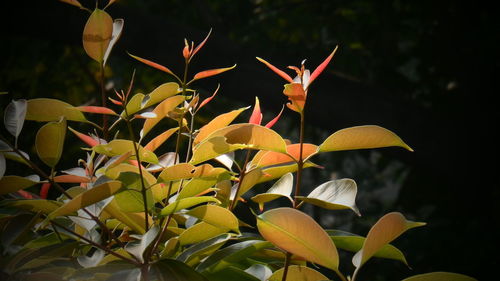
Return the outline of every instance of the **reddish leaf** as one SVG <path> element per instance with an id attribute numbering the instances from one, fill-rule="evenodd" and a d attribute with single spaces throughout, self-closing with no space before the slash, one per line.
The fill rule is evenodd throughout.
<path id="1" fill-rule="evenodd" d="M 211 28 L 209 32 L 203 41 L 194 49 L 191 55 L 191 58 L 194 57 L 194 56 L 204 45 L 207 41 L 210 35 L 211 35 L 212 30 Z"/>
<path id="2" fill-rule="evenodd" d="M 272 128 L 279 119 L 283 111 L 284 107 L 283 106 L 279 114 L 265 125 L 265 127 L 270 128 Z"/>
<path id="3" fill-rule="evenodd" d="M 56 182 L 69 183 L 79 183 L 86 182 L 84 183 L 90 182 L 90 179 L 86 177 L 79 176 L 73 175 L 58 175 L 60 176 L 56 176 L 52 179 Z"/>
<path id="4" fill-rule="evenodd" d="M 59 1 L 64 2 L 71 5 L 81 8 L 83 8 L 83 7 L 79 1 L 75 0 L 61 0 Z"/>
<path id="5" fill-rule="evenodd" d="M 304 90 L 302 85 L 299 83 L 292 83 L 290 84 L 286 84 L 283 92 L 288 98 L 288 99 L 292 102 L 287 104 L 287 107 L 296 112 L 301 113 L 303 110 L 305 105 L 306 99 L 306 94 Z"/>
<path id="6" fill-rule="evenodd" d="M 323 71 L 329 63 L 333 57 L 336 52 L 338 48 L 338 46 L 336 46 L 332 53 L 314 70 L 309 79 L 309 81 L 308 85 L 312 84 L 312 83 Z"/>
<path id="7" fill-rule="evenodd" d="M 200 104 L 197 110 L 197 111 L 199 110 L 205 105 L 213 99 L 217 93 L 220 87 L 220 83 L 217 87 L 217 88 L 213 94 L 213 95 L 203 100 Z"/>
<path id="8" fill-rule="evenodd" d="M 40 192 L 40 198 L 45 199 L 47 198 L 48 192 L 51 186 L 51 183 L 45 183 L 43 184 L 42 184 Z"/>
<path id="9" fill-rule="evenodd" d="M 31 193 L 23 190 L 19 190 L 16 192 L 24 198 L 29 199 L 33 199 L 36 197 Z"/>
<path id="10" fill-rule="evenodd" d="M 263 63 L 273 71 L 277 74 L 279 75 L 286 80 L 291 83 L 293 83 L 293 79 L 287 74 L 266 61 L 258 57 L 256 57 L 257 59 L 258 60 Z"/>
<path id="11" fill-rule="evenodd" d="M 172 75 L 174 75 L 174 73 L 166 67 L 164 66 L 151 61 L 137 56 L 135 56 L 129 53 L 130 56 L 139 61 L 147 65 L 162 71 Z"/>
<path id="12" fill-rule="evenodd" d="M 232 69 L 236 67 L 236 64 L 231 67 L 214 69 L 207 70 L 197 73 L 194 77 L 190 82 L 201 79 L 209 77 L 214 76 Z"/>
<path id="13" fill-rule="evenodd" d="M 81 133 L 75 130 L 70 127 L 67 128 L 72 132 L 81 140 L 91 147 L 95 147 L 94 146 L 99 144 L 99 142 L 95 139 L 87 135 Z"/>
<path id="14" fill-rule="evenodd" d="M 254 109 L 250 118 L 248 122 L 249 123 L 253 124 L 260 125 L 262 120 L 263 116 L 261 112 L 260 105 L 258 97 L 255 97 L 255 102 Z"/>
<path id="15" fill-rule="evenodd" d="M 76 109 L 83 112 L 92 113 L 104 114 L 113 115 L 117 115 L 114 111 L 106 107 L 96 106 L 78 106 L 80 107 L 76 107 Z"/>

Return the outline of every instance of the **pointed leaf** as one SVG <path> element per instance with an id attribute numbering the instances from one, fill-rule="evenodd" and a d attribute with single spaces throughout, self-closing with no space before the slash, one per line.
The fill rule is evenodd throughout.
<path id="1" fill-rule="evenodd" d="M 295 265 L 288 266 L 287 281 L 313 281 L 328 280 L 330 279 L 319 272 L 311 268 L 305 266 Z M 268 280 L 271 281 L 281 281 L 284 273 L 284 268 L 281 268 L 273 273 Z"/>
<path id="2" fill-rule="evenodd" d="M 338 46 L 335 47 L 335 48 L 329 56 L 316 68 L 310 76 L 309 81 L 306 87 L 308 87 L 323 71 L 329 63 L 333 57 L 336 52 L 338 48 Z"/>
<path id="3" fill-rule="evenodd" d="M 197 272 L 189 266 L 179 261 L 168 259 L 162 259 L 155 263 L 152 267 L 156 273 L 159 281 L 208 281 L 204 276 Z"/>
<path id="4" fill-rule="evenodd" d="M 223 234 L 199 243 L 192 246 L 187 249 L 180 254 L 176 259 L 177 260 L 184 262 L 189 264 L 189 260 L 196 258 L 200 259 L 205 257 L 209 255 L 221 247 L 226 242 L 231 238 L 231 234 Z"/>
<path id="5" fill-rule="evenodd" d="M 212 31 L 212 29 L 211 27 L 207 35 L 203 41 L 195 48 L 194 49 L 191 55 L 191 56 L 190 60 L 198 51 L 199 53 L 199 49 L 200 51 L 201 49 L 205 44 L 210 36 Z"/>
<path id="6" fill-rule="evenodd" d="M 84 192 L 79 194 L 59 208 L 53 212 L 48 216 L 49 219 L 53 219 L 59 216 L 62 216 L 70 214 L 85 207 L 98 202 L 105 199 L 109 197 L 118 191 L 122 187 L 122 183 L 119 181 L 109 181 L 102 184 L 96 186 Z"/>
<path id="7" fill-rule="evenodd" d="M 136 56 L 133 55 L 129 53 L 130 56 L 139 61 L 147 65 L 162 71 L 172 75 L 175 75 L 171 70 L 164 66 L 156 63 L 152 61 Z"/>
<path id="8" fill-rule="evenodd" d="M 90 182 L 90 180 L 89 178 L 85 176 L 69 175 L 58 175 L 60 176 L 56 176 L 52 179 L 56 182 L 67 183 L 85 183 Z"/>
<path id="9" fill-rule="evenodd" d="M 157 136 L 149 142 L 144 146 L 145 149 L 150 151 L 154 151 L 162 144 L 172 136 L 179 128 L 180 127 L 174 127 L 176 128 L 171 128 Z"/>
<path id="10" fill-rule="evenodd" d="M 236 67 L 236 64 L 230 67 L 206 70 L 201 72 L 196 73 L 194 77 L 190 82 L 190 83 L 196 80 L 197 80 L 209 77 L 214 76 L 227 71 L 231 70 Z"/>
<path id="11" fill-rule="evenodd" d="M 144 98 L 141 103 L 141 109 L 151 106 L 163 101 L 168 98 L 180 93 L 179 84 L 178 84 L 174 82 L 168 82 L 159 86 L 147 95 Z"/>
<path id="12" fill-rule="evenodd" d="M 80 106 L 74 108 L 82 112 L 93 113 L 104 114 L 109 115 L 113 115 L 117 116 L 117 114 L 112 110 L 106 107 L 96 106 Z"/>
<path id="13" fill-rule="evenodd" d="M 197 218 L 205 222 L 215 226 L 223 228 L 227 228 L 235 232 L 239 233 L 239 225 L 237 217 L 233 213 L 227 209 L 214 205 L 203 205 L 190 210 L 186 214 Z"/>
<path id="14" fill-rule="evenodd" d="M 259 151 L 254 157 L 251 162 L 251 164 L 257 167 L 263 167 L 294 162 L 298 162 L 300 155 L 300 144 L 291 144 L 286 146 L 287 154 L 271 151 Z M 318 146 L 313 144 L 305 143 L 304 142 L 302 150 L 302 160 L 308 159 L 317 152 Z"/>
<path id="15" fill-rule="evenodd" d="M 88 122 L 84 116 L 82 112 L 81 112 L 71 105 L 62 101 L 54 99 L 42 98 L 38 98 L 36 99 L 32 99 L 27 101 L 27 105 L 26 120 L 31 120 L 43 122 L 54 121 L 59 121 L 60 117 L 63 116 L 68 120 L 71 121 Z"/>
<path id="16" fill-rule="evenodd" d="M 278 181 L 276 181 L 270 189 L 264 193 L 257 194 L 250 199 L 257 203 L 258 203 L 262 212 L 264 203 L 274 200 L 280 197 L 285 197 L 289 199 L 289 200 L 293 202 L 292 198 L 290 197 L 293 187 L 293 176 L 291 173 L 287 173 L 281 177 Z"/>
<path id="17" fill-rule="evenodd" d="M 124 154 L 130 151 L 134 151 L 133 159 L 137 160 L 135 153 L 134 144 L 132 141 L 123 139 L 115 139 L 107 144 L 103 144 L 94 146 L 93 149 L 96 152 L 108 156 L 115 156 Z M 154 153 L 150 151 L 145 149 L 141 146 L 137 144 L 139 147 L 138 152 L 139 150 L 140 160 L 146 162 L 156 164 L 158 163 L 158 159 Z"/>
<path id="18" fill-rule="evenodd" d="M 41 127 L 38 131 L 36 136 L 35 143 L 36 150 L 38 155 L 43 162 L 47 165 L 53 168 L 59 161 L 62 154 L 63 148 L 66 132 L 66 120 L 63 116 L 59 122 L 50 122 Z"/>
<path id="19" fill-rule="evenodd" d="M 70 127 L 67 128 L 72 132 L 81 140 L 91 147 L 93 147 L 99 144 L 99 141 L 92 137 L 79 132 Z"/>
<path id="20" fill-rule="evenodd" d="M 249 108 L 247 107 L 242 108 L 226 113 L 222 114 L 218 116 L 213 119 L 208 123 L 201 128 L 193 141 L 193 146 L 197 145 L 213 132 L 219 129 L 223 128 L 227 126 L 242 112 Z"/>
<path id="21" fill-rule="evenodd" d="M 220 201 L 215 198 L 211 196 L 201 196 L 199 197 L 194 197 L 184 198 L 177 201 L 171 203 L 166 207 L 161 210 L 160 215 L 165 216 L 172 214 L 183 209 L 186 209 L 195 206 L 199 204 L 210 202 L 214 202 L 220 205 Z"/>
<path id="22" fill-rule="evenodd" d="M 254 109 L 248 123 L 260 125 L 263 117 L 262 114 L 258 97 L 256 95 L 255 100 L 255 102 Z"/>
<path id="23" fill-rule="evenodd" d="M 166 99 L 156 106 L 153 112 L 156 116 L 156 118 L 152 118 L 148 119 L 144 122 L 143 128 L 141 131 L 141 138 L 145 136 L 153 127 L 165 117 L 166 117 L 168 112 L 172 111 L 174 109 L 185 100 L 185 96 L 178 95 L 176 96 L 170 97 Z"/>
<path id="24" fill-rule="evenodd" d="M 254 264 L 245 270 L 245 271 L 258 279 L 262 281 L 267 281 L 273 273 L 269 267 L 261 264 Z"/>
<path id="25" fill-rule="evenodd" d="M 357 186 L 354 180 L 350 179 L 341 179 L 339 180 L 334 180 L 326 182 L 315 188 L 307 197 L 301 196 L 296 196 L 297 199 L 327 209 L 335 210 L 348 208 L 354 211 L 359 217 L 360 215 L 359 210 L 355 204 L 355 200 L 357 192 Z"/>
<path id="26" fill-rule="evenodd" d="M 209 97 L 203 100 L 198 107 L 196 111 L 198 111 L 213 99 L 217 93 L 220 87 L 220 83 L 218 86 L 212 95 L 212 96 Z"/>
<path id="27" fill-rule="evenodd" d="M 135 232 L 141 234 L 145 233 L 144 224 L 144 220 L 145 222 L 144 216 L 142 217 L 135 216 L 134 214 L 121 211 L 118 205 L 114 199 L 104 208 L 104 213 L 111 217 L 115 218 L 127 226 Z"/>
<path id="28" fill-rule="evenodd" d="M 213 187 L 218 181 L 218 179 L 210 178 L 194 178 L 190 180 L 189 181 L 189 182 L 184 185 L 182 189 L 179 193 L 177 199 L 177 200 L 185 198 L 190 197 L 196 196 L 201 194 Z"/>
<path id="29" fill-rule="evenodd" d="M 120 36 L 122 32 L 124 24 L 124 20 L 122 19 L 115 19 L 113 22 L 111 40 L 110 40 L 103 58 L 103 66 L 105 66 L 111 52 L 113 48 Z M 112 4 L 113 1 L 110 1 L 106 7 Z"/>
<path id="30" fill-rule="evenodd" d="M 446 272 L 433 272 L 431 273 L 420 274 L 406 278 L 401 281 L 456 281 L 477 281 L 477 279 L 464 275 L 456 273 Z"/>
<path id="31" fill-rule="evenodd" d="M 302 257 L 311 262 L 319 264 L 338 272 L 339 258 L 337 249 L 328 235 L 316 221 L 304 213 L 292 208 L 276 208 L 262 214 L 257 217 L 257 226 L 259 231 L 264 238 L 283 250 Z"/>
<path id="32" fill-rule="evenodd" d="M 340 151 L 344 150 L 363 149 L 379 148 L 383 147 L 398 146 L 402 147 L 410 151 L 413 151 L 404 141 L 391 131 L 376 125 L 366 125 L 364 126 L 359 126 L 343 129 L 336 132 L 329 136 L 319 147 L 319 152 Z"/>
<path id="33" fill-rule="evenodd" d="M 10 133 L 16 138 L 16 142 L 17 144 L 17 139 L 23 127 L 24 122 L 27 110 L 27 100 L 21 99 L 16 101 L 12 100 L 5 109 L 4 116 L 4 123 L 7 130 Z"/>
<path id="34" fill-rule="evenodd" d="M 160 230 L 158 226 L 154 225 L 156 226 L 151 227 L 144 235 L 142 235 L 138 241 L 130 242 L 125 246 L 125 250 L 129 253 L 136 257 L 141 263 L 145 261 L 144 260 L 143 255 L 148 246 L 152 243 L 158 234 Z"/>
<path id="35" fill-rule="evenodd" d="M 64 2 L 71 5 L 81 8 L 83 8 L 83 7 L 79 1 L 75 0 L 60 0 L 58 1 Z"/>
<path id="36" fill-rule="evenodd" d="M 291 83 L 291 84 L 287 84 L 284 86 L 284 90 L 283 92 L 288 98 L 291 103 L 286 104 L 290 109 L 299 113 L 303 112 L 306 100 L 306 93 L 301 83 Z"/>
<path id="37" fill-rule="evenodd" d="M 385 215 L 377 221 L 376 225 L 373 225 L 368 234 L 362 248 L 352 259 L 353 264 L 357 267 L 357 270 L 381 249 L 385 245 L 389 243 L 398 237 L 408 229 L 425 225 L 425 223 L 408 221 L 405 218 L 401 213 L 393 212 Z"/>
<path id="38" fill-rule="evenodd" d="M 293 83 L 293 79 L 286 73 L 280 70 L 271 64 L 264 60 L 258 57 L 256 57 L 257 59 L 258 60 L 263 63 L 273 71 L 277 74 L 279 75 L 286 80 L 291 83 Z"/>
<path id="39" fill-rule="evenodd" d="M 22 199 L 20 200 L 6 200 L 2 202 L 3 207 L 4 206 L 16 208 L 21 210 L 30 211 L 35 213 L 40 212 L 44 214 L 48 214 L 59 208 L 62 204 L 61 202 L 49 200 L 39 199 Z"/>
<path id="40" fill-rule="evenodd" d="M 289 172 L 293 173 L 293 172 L 297 171 L 297 164 L 280 164 L 282 165 L 271 166 L 262 170 L 263 172 L 263 176 L 259 179 L 258 183 L 260 183 L 272 180 L 277 179 Z M 306 168 L 315 167 L 317 168 L 321 166 L 319 166 L 309 161 L 308 161 L 304 163 L 304 167 L 302 168 Z"/>
<path id="41" fill-rule="evenodd" d="M 176 165 L 169 167 L 163 170 L 158 177 L 160 179 L 165 182 L 191 178 L 196 178 L 217 179 L 221 177 L 225 179 L 225 175 L 229 173 L 226 169 L 217 167 L 214 168 L 211 164 L 205 164 L 197 166 L 194 166 L 188 163 L 181 163 Z"/>
<path id="42" fill-rule="evenodd" d="M 113 21 L 109 14 L 102 10 L 96 8 L 92 13 L 89 18 L 84 28 L 83 35 L 83 46 L 87 54 L 93 59 L 99 63 L 103 62 L 104 55 L 107 49 L 112 36 L 113 28 Z"/>
<path id="43" fill-rule="evenodd" d="M 218 227 L 202 221 L 202 222 L 196 224 L 187 229 L 179 235 L 179 242 L 181 246 L 197 243 L 217 236 L 227 232 L 230 229 Z"/>
<path id="44" fill-rule="evenodd" d="M 231 199 L 236 200 L 237 200 L 253 187 L 256 185 L 263 174 L 261 169 L 259 167 L 248 172 L 243 179 L 243 181 L 239 183 L 240 187 L 239 188 L 238 194 L 236 194 L 234 198 Z"/>

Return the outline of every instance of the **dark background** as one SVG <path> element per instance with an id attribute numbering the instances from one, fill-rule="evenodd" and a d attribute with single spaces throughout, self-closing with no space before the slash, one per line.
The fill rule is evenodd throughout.
<path id="1" fill-rule="evenodd" d="M 211 108 L 217 115 L 231 108 L 253 104 L 254 96 L 259 95 L 266 122 L 277 113 L 286 99 L 281 93 L 284 81 L 256 60 L 258 55 L 284 70 L 287 65 L 298 65 L 305 58 L 307 67 L 313 69 L 339 44 L 339 50 L 326 70 L 310 89 L 306 113 L 307 119 L 306 142 L 319 143 L 332 132 L 345 127 L 367 124 L 377 124 L 396 132 L 416 151 L 412 153 L 396 148 L 368 151 L 333 153 L 315 161 L 326 167 L 321 171 L 308 171 L 306 181 L 313 187 L 326 180 L 325 176 L 355 178 L 361 191 L 357 202 L 364 217 L 357 218 L 340 211 L 339 219 L 331 218 L 331 212 L 308 209 L 329 228 L 338 228 L 366 235 L 369 226 L 380 216 L 391 211 L 400 211 L 410 219 L 427 222 L 428 226 L 407 232 L 394 243 L 405 253 L 412 270 L 393 261 L 371 261 L 360 273 L 361 280 L 398 280 L 406 276 L 431 271 L 450 271 L 467 274 L 482 280 L 496 275 L 499 223 L 497 161 L 497 95 L 499 30 L 493 7 L 484 3 L 449 1 L 296 1 L 289 0 L 221 1 L 144 1 L 122 0 L 107 9 L 113 18 L 125 18 L 124 31 L 111 56 L 106 75 L 116 88 L 126 88 L 133 69 L 137 70 L 136 90 L 147 92 L 170 78 L 131 59 L 125 51 L 153 60 L 179 73 L 183 70 L 182 50 L 184 37 L 199 43 L 211 27 L 214 31 L 206 46 L 193 61 L 193 71 L 239 64 L 235 70 L 196 84 L 201 93 L 207 95 L 221 82 L 220 106 Z M 96 101 L 97 96 L 96 73 L 98 68 L 84 53 L 81 46 L 81 32 L 88 16 L 86 12 L 57 1 L 2 1 L 0 24 L 2 39 L 0 46 L 0 90 L 10 93 L 1 97 L 2 110 L 12 98 L 56 97 L 75 105 Z M 297 114 L 287 110 L 276 130 L 297 142 Z M 24 142 L 27 146 L 34 131 L 24 129 Z M 343 264 L 344 272 L 351 272 L 350 255 Z M 82 1 L 85 6 L 93 8 L 95 1 Z"/>

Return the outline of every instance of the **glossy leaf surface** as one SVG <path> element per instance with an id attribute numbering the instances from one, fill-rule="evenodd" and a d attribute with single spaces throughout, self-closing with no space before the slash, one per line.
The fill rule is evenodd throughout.
<path id="1" fill-rule="evenodd" d="M 123 28 L 124 24 L 124 20 L 122 19 L 115 19 L 113 22 L 112 33 L 111 40 L 110 40 L 105 52 L 103 59 L 103 65 L 105 66 L 111 52 L 114 46 L 118 40 L 121 35 Z M 110 1 L 107 6 L 108 6 L 114 1 Z"/>
<path id="2" fill-rule="evenodd" d="M 59 100 L 46 98 L 39 98 L 35 99 L 27 100 L 27 105 L 26 120 L 31 120 L 43 122 L 54 121 L 59 121 L 61 116 L 63 116 L 69 121 L 88 122 L 81 111 L 77 110 L 76 108 L 69 104 L 65 102 Z"/>
<path id="3" fill-rule="evenodd" d="M 193 142 L 194 146 L 207 138 L 210 134 L 219 129 L 223 128 L 227 126 L 242 112 L 249 107 L 245 107 L 222 114 L 216 117 L 209 122 L 200 129 Z"/>
<path id="4" fill-rule="evenodd" d="M 264 238 L 280 248 L 291 253 L 302 257 L 311 262 L 319 264 L 336 271 L 338 270 L 339 258 L 337 250 L 334 244 L 328 235 L 319 224 L 303 212 L 290 208 L 276 208 L 262 214 L 257 217 L 257 226 L 259 231 Z"/>
<path id="5" fill-rule="evenodd" d="M 227 232 L 230 229 L 218 227 L 202 221 L 194 225 L 187 229 L 179 235 L 179 241 L 180 245 L 185 245 L 192 244 L 207 240 Z"/>
<path id="6" fill-rule="evenodd" d="M 288 173 L 283 175 L 280 179 L 273 184 L 271 188 L 264 193 L 257 194 L 250 199 L 257 203 L 258 203 L 261 211 L 262 211 L 265 203 L 276 199 L 280 197 L 284 197 L 288 198 L 293 203 L 293 199 L 290 197 L 293 187 L 293 177 L 292 173 Z"/>
<path id="7" fill-rule="evenodd" d="M 66 133 L 66 121 L 64 117 L 58 122 L 50 122 L 41 127 L 38 131 L 36 136 L 35 143 L 36 150 L 38 155 L 43 162 L 50 167 L 54 167 L 59 161 L 61 157 Z"/>
<path id="8" fill-rule="evenodd" d="M 5 176 L 0 179 L 0 195 L 6 194 L 27 188 L 32 186 L 38 183 L 38 181 L 35 181 L 30 178 L 26 177 L 14 176 L 13 174 L 12 176 L 8 175 L 10 176 Z"/>
<path id="9" fill-rule="evenodd" d="M 23 127 L 24 122 L 27 110 L 27 101 L 23 99 L 18 100 L 13 100 L 9 103 L 5 109 L 4 114 L 4 123 L 7 130 L 10 133 L 16 138 L 16 142 L 19 135 Z"/>
<path id="10" fill-rule="evenodd" d="M 198 197 L 192 197 L 181 199 L 177 201 L 171 203 L 166 207 L 162 209 L 160 213 L 162 216 L 166 216 L 174 213 L 180 210 L 192 207 L 199 204 L 210 202 L 214 202 L 220 204 L 220 201 L 213 197 L 209 196 L 202 196 Z"/>
<path id="11" fill-rule="evenodd" d="M 238 219 L 232 212 L 225 208 L 220 207 L 215 205 L 202 205 L 188 211 L 186 214 L 197 218 L 205 222 L 215 226 L 223 228 L 227 228 L 238 233 L 239 233 L 239 224 Z"/>
<path id="12" fill-rule="evenodd" d="M 150 141 L 144 146 L 145 149 L 150 151 L 154 151 L 172 136 L 179 128 L 177 126 L 176 128 L 172 128 L 167 130 L 154 138 Z"/>
<path id="13" fill-rule="evenodd" d="M 114 156 L 121 155 L 127 153 L 131 151 L 135 154 L 134 144 L 132 141 L 123 139 L 116 139 L 106 144 L 95 145 L 92 149 L 98 153 L 103 154 L 107 156 Z M 158 160 L 155 154 L 139 145 L 138 151 L 139 151 L 140 160 L 143 161 L 154 164 L 158 164 Z M 132 159 L 137 159 L 134 154 Z"/>
<path id="14" fill-rule="evenodd" d="M 288 267 L 287 281 L 312 281 L 329 280 L 329 278 L 325 276 L 321 273 L 311 268 L 303 266 L 297 265 L 292 265 Z M 268 280 L 271 281 L 281 281 L 283 276 L 284 271 L 283 267 L 273 273 Z"/>

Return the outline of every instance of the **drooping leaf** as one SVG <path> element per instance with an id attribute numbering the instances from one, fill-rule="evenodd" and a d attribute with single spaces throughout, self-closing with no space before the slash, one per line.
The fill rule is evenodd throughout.
<path id="1" fill-rule="evenodd" d="M 319 264 L 338 272 L 339 258 L 338 253 L 334 244 L 328 235 L 316 221 L 304 213 L 295 209 L 289 208 L 277 208 L 265 212 L 257 217 L 257 226 L 259 231 L 264 238 L 283 250 L 302 257 L 311 262 Z"/>
<path id="2" fill-rule="evenodd" d="M 56 210 L 49 214 L 48 218 L 51 219 L 61 216 L 67 215 L 92 204 L 96 203 L 109 197 L 121 189 L 122 185 L 121 181 L 109 181 L 102 184 L 95 186 L 91 189 L 79 194 L 72 199 Z"/>
<path id="3" fill-rule="evenodd" d="M 81 8 L 83 8 L 83 7 L 79 1 L 75 0 L 60 0 L 58 1 L 64 2 L 71 5 Z"/>
<path id="4" fill-rule="evenodd" d="M 204 276 L 197 272 L 189 266 L 179 261 L 174 260 L 170 259 L 162 259 L 154 264 L 152 267 L 159 281 L 208 281 Z"/>
<path id="5" fill-rule="evenodd" d="M 235 194 L 234 198 L 230 199 L 237 200 L 258 183 L 259 180 L 262 176 L 262 171 L 259 167 L 248 172 L 243 179 L 243 181 L 239 182 L 239 189 L 237 194 Z"/>
<path id="6" fill-rule="evenodd" d="M 92 147 L 99 144 L 99 141 L 96 139 L 92 137 L 79 132 L 68 126 L 68 129 L 73 133 L 81 140 L 91 147 Z"/>
<path id="7" fill-rule="evenodd" d="M 129 253 L 137 258 L 140 262 L 144 262 L 144 258 L 143 255 L 148 246 L 152 243 L 160 231 L 159 227 L 155 225 L 150 228 L 144 235 L 140 236 L 138 241 L 130 242 L 125 246 L 125 250 Z"/>
<path id="8" fill-rule="evenodd" d="M 124 154 L 130 151 L 134 151 L 133 159 L 137 159 L 135 155 L 135 150 L 133 141 L 122 139 L 115 139 L 107 144 L 102 144 L 94 146 L 92 149 L 98 153 L 103 154 L 107 156 L 115 156 Z M 139 155 L 140 160 L 146 162 L 154 164 L 158 164 L 158 160 L 155 154 L 152 152 L 143 148 L 143 147 L 138 144 L 137 143 L 138 147 Z"/>
<path id="9" fill-rule="evenodd" d="M 103 66 L 105 66 L 111 52 L 114 46 L 118 40 L 122 32 L 124 24 L 124 20 L 122 19 L 116 19 L 113 21 L 113 25 L 111 38 L 105 52 L 103 59 Z M 111 1 L 110 1 L 106 7 L 112 4 L 113 0 Z"/>
<path id="10" fill-rule="evenodd" d="M 249 108 L 247 107 L 242 108 L 226 113 L 222 114 L 216 117 L 209 122 L 201 128 L 193 141 L 193 146 L 195 146 L 205 139 L 212 133 L 217 130 L 223 128 L 227 126 L 242 112 Z"/>
<path id="11" fill-rule="evenodd" d="M 71 105 L 65 102 L 56 99 L 42 98 L 38 98 L 36 99 L 32 99 L 27 101 L 27 105 L 26 120 L 31 120 L 43 122 L 55 121 L 59 121 L 61 116 L 65 116 L 66 120 L 71 121 L 88 122 L 83 113 Z"/>
<path id="12" fill-rule="evenodd" d="M 85 183 L 90 182 L 90 178 L 86 177 L 87 176 L 68 175 L 58 175 L 60 176 L 56 176 L 52 179 L 56 182 L 67 183 Z"/>
<path id="13" fill-rule="evenodd" d="M 87 54 L 93 59 L 99 63 L 102 64 L 107 49 L 112 36 L 113 28 L 113 21 L 110 15 L 106 11 L 102 10 L 96 8 L 92 13 L 86 23 L 84 28 L 83 35 L 83 46 Z"/>
<path id="14" fill-rule="evenodd" d="M 462 274 L 447 272 L 433 272 L 429 273 L 421 274 L 406 278 L 401 281 L 477 281 L 477 279 Z"/>
<path id="15" fill-rule="evenodd" d="M 293 199 L 290 197 L 293 187 L 293 177 L 292 173 L 287 173 L 282 176 L 279 180 L 274 183 L 271 188 L 264 193 L 257 194 L 250 199 L 257 203 L 258 203 L 261 211 L 262 211 L 264 207 L 264 203 L 274 200 L 280 197 L 284 197 L 288 198 L 293 203 Z"/>
<path id="16" fill-rule="evenodd" d="M 194 178 L 190 180 L 185 184 L 184 184 L 182 189 L 179 193 L 177 198 L 178 200 L 184 198 L 191 197 L 199 195 L 203 193 L 214 186 L 218 181 L 218 179 L 214 178 Z"/>
<path id="17" fill-rule="evenodd" d="M 184 198 L 177 201 L 171 203 L 166 207 L 161 210 L 160 215 L 165 216 L 172 214 L 180 210 L 192 207 L 199 204 L 210 202 L 215 202 L 220 205 L 220 201 L 215 198 L 211 196 L 201 196 L 199 197 L 194 197 Z"/>
<path id="18" fill-rule="evenodd" d="M 36 150 L 38 155 L 43 162 L 47 165 L 53 168 L 59 161 L 62 154 L 63 148 L 66 132 L 66 120 L 63 116 L 59 122 L 50 122 L 41 127 L 38 131 L 36 136 L 35 143 Z"/>
<path id="19" fill-rule="evenodd" d="M 218 227 L 202 221 L 190 227 L 183 232 L 179 236 L 179 242 L 181 246 L 197 243 L 217 236 L 227 232 L 230 229 Z"/>
<path id="20" fill-rule="evenodd" d="M 346 209 L 348 208 L 352 210 L 359 216 L 360 216 L 359 210 L 355 204 L 355 200 L 357 192 L 357 186 L 354 180 L 350 179 L 340 179 L 326 182 L 315 188 L 307 197 L 301 196 L 296 196 L 297 199 L 323 208 L 335 210 L 340 209 Z"/>
<path id="21" fill-rule="evenodd" d="M 176 127 L 174 128 L 168 129 L 168 130 L 162 133 L 154 138 L 144 146 L 144 148 L 150 151 L 154 151 L 162 144 L 172 136 L 179 128 L 180 127 Z"/>
<path id="22" fill-rule="evenodd" d="M 330 236 L 337 248 L 352 252 L 357 252 L 361 249 L 366 238 L 358 235 L 343 231 L 335 230 L 325 230 Z M 408 264 L 404 255 L 399 249 L 390 244 L 386 244 L 379 250 L 374 254 L 374 257 L 390 259 L 396 260 L 400 261 L 406 265 Z"/>
<path id="23" fill-rule="evenodd" d="M 16 138 L 16 142 L 17 144 L 17 139 L 23 127 L 24 122 L 27 110 L 27 102 L 24 98 L 19 100 L 13 100 L 9 103 L 5 109 L 4 114 L 4 123 L 7 130 L 10 133 Z"/>
<path id="24" fill-rule="evenodd" d="M 110 216 L 115 218 L 126 225 L 135 232 L 141 234 L 145 233 L 144 224 L 145 218 L 136 216 L 134 214 L 122 212 L 114 199 L 104 208 L 104 212 Z"/>
<path id="25" fill-rule="evenodd" d="M 312 281 L 329 280 L 329 278 L 325 276 L 321 273 L 311 268 L 305 266 L 295 265 L 288 266 L 287 281 Z M 271 281 L 281 281 L 284 273 L 284 268 L 281 268 L 273 273 L 268 280 Z"/>
<path id="26" fill-rule="evenodd" d="M 190 82 L 190 83 L 196 80 L 197 80 L 209 77 L 214 76 L 227 71 L 231 70 L 236 67 L 236 64 L 230 67 L 206 70 L 195 74 L 195 75 L 191 81 Z"/>
<path id="27" fill-rule="evenodd" d="M 319 147 L 319 152 L 340 151 L 344 150 L 363 149 L 379 148 L 383 147 L 398 146 L 402 147 L 410 151 L 413 151 L 401 138 L 391 131 L 376 125 L 366 125 L 364 126 L 359 126 L 347 128 L 338 131 L 329 136 Z"/>
<path id="28" fill-rule="evenodd" d="M 147 119 L 144 123 L 143 128 L 141 131 L 141 138 L 145 136 L 152 128 L 166 116 L 169 111 L 171 111 L 184 101 L 185 97 L 180 95 L 176 95 L 168 98 L 163 101 L 156 106 L 153 112 L 158 117 Z"/>
<path id="29" fill-rule="evenodd" d="M 227 228 L 235 232 L 239 233 L 239 224 L 238 219 L 232 212 L 225 208 L 220 207 L 215 205 L 202 205 L 188 211 L 186 214 L 197 218 L 205 222 L 215 226 L 223 228 Z"/>
<path id="30" fill-rule="evenodd" d="M 355 254 L 355 255 L 352 259 L 353 264 L 356 266 L 356 271 L 373 256 L 385 245 L 389 243 L 398 237 L 408 229 L 425 225 L 425 223 L 408 221 L 406 219 L 401 213 L 395 212 L 391 212 L 379 219 L 375 225 L 373 225 L 368 234 L 361 250 Z"/>

